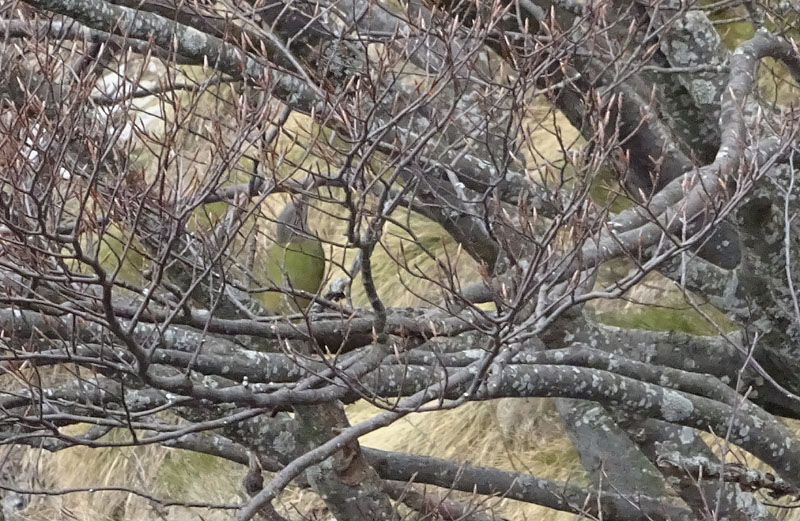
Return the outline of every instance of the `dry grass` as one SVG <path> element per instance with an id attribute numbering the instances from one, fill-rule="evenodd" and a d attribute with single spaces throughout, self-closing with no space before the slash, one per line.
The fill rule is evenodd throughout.
<path id="1" fill-rule="evenodd" d="M 371 433 L 360 440 L 364 445 L 399 451 L 445 458 L 480 466 L 490 466 L 558 480 L 583 481 L 584 475 L 576 455 L 565 435 L 551 401 L 542 399 L 502 400 L 467 404 L 456 410 L 412 414 L 400 420 L 388 428 Z M 573 516 L 529 504 L 501 498 L 486 499 L 484 505 L 496 513 L 511 519 L 546 519 L 550 521 L 573 518 Z M 374 408 L 357 403 L 347 411 L 352 422 L 363 421 L 376 412 Z M 455 494 L 464 500 L 481 501 L 466 494 Z"/>
<path id="2" fill-rule="evenodd" d="M 79 447 L 55 453 L 32 449 L 23 450 L 16 456 L 20 458 L 21 482 L 17 485 L 39 490 L 63 490 L 75 488 L 120 486 L 140 491 L 157 498 L 216 503 L 239 503 L 239 485 L 246 469 L 216 458 L 153 446 L 140 447 L 91 449 Z M 74 519 L 90 521 L 111 520 L 158 520 L 183 521 L 204 519 L 210 521 L 228 519 L 230 514 L 222 510 L 212 511 L 170 507 L 166 508 L 139 496 L 125 492 L 103 491 L 74 493 L 56 496 L 37 496 L 25 510 L 10 518 L 28 521 L 42 521 L 58 519 Z"/>

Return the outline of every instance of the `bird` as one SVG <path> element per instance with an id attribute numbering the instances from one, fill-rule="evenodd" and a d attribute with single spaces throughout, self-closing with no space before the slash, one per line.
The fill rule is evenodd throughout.
<path id="1" fill-rule="evenodd" d="M 266 276 L 271 285 L 303 291 L 313 294 L 318 292 L 322 284 L 325 272 L 326 262 L 322 241 L 308 230 L 308 214 L 306 202 L 301 199 L 296 202 L 291 201 L 286 204 L 278 217 L 274 244 L 268 249 L 265 265 Z M 276 291 L 269 291 L 261 294 L 260 302 L 272 313 L 278 315 L 286 315 L 304 311 L 309 307 L 310 299 Z"/>

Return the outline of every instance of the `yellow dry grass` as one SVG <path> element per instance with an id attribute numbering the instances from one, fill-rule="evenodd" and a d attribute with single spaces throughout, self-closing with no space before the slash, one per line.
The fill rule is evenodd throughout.
<path id="1" fill-rule="evenodd" d="M 563 430 L 550 400 L 540 399 L 525 399 L 469 403 L 455 410 L 410 414 L 389 427 L 369 434 L 361 438 L 361 444 L 389 450 L 446 458 L 465 463 L 527 473 L 556 480 L 582 482 L 585 476 Z M 474 502 L 485 501 L 483 505 L 494 513 L 512 519 L 545 519 L 553 521 L 572 519 L 573 516 L 532 505 L 499 497 L 486 500 L 466 494 L 454 494 L 461 499 Z M 347 410 L 351 422 L 364 421 L 377 411 L 365 404 L 356 404 Z"/>
<path id="2" fill-rule="evenodd" d="M 144 447 L 106 448 L 93 449 L 80 447 L 54 453 L 29 448 L 22 456 L 27 466 L 25 470 L 26 481 L 35 489 L 62 490 L 77 488 L 123 487 L 136 490 L 155 498 L 226 504 L 240 502 L 239 490 L 244 468 L 215 458 L 152 446 Z M 88 491 L 54 496 L 39 496 L 25 509 L 17 514 L 18 519 L 28 521 L 48 521 L 58 519 L 71 519 L 91 521 L 154 520 L 186 521 L 203 519 L 208 521 L 230 519 L 230 511 L 165 507 L 137 495 L 120 491 Z"/>

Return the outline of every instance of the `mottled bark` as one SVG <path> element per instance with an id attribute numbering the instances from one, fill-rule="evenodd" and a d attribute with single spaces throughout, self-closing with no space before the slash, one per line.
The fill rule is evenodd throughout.
<path id="1" fill-rule="evenodd" d="M 308 482 L 326 503 L 336 518 L 369 521 L 391 520 L 396 518 L 394 510 L 385 493 L 378 476 L 366 460 L 357 439 L 344 444 L 342 450 L 320 464 L 310 467 L 305 473 Z M 317 406 L 295 408 L 295 416 L 299 424 L 298 433 L 307 444 L 319 445 L 330 439 L 336 431 L 346 428 L 349 424 L 341 404 L 334 403 Z"/>
<path id="2" fill-rule="evenodd" d="M 581 460 L 581 464 L 586 470 L 592 482 L 599 488 L 608 487 L 616 492 L 635 497 L 641 495 L 652 497 L 666 497 L 666 485 L 660 472 L 640 451 L 623 430 L 619 428 L 603 406 L 594 403 L 578 400 L 556 399 L 556 407 L 564 422 L 569 437 Z"/>
<path id="3" fill-rule="evenodd" d="M 683 10 L 678 2 L 671 1 L 662 3 L 646 15 L 653 22 L 671 27 L 658 39 L 659 49 L 656 62 L 663 69 L 647 75 L 662 91 L 664 106 L 664 115 L 673 130 L 681 136 L 692 156 L 701 164 L 712 162 L 720 144 L 719 110 L 723 91 L 727 82 L 725 73 L 730 54 L 722 45 L 721 39 L 705 12 L 698 10 Z M 682 74 L 670 73 L 670 69 L 677 70 L 698 70 Z"/>
<path id="4" fill-rule="evenodd" d="M 669 481 L 681 497 L 699 519 L 712 518 L 731 521 L 770 520 L 775 519 L 752 493 L 741 489 L 733 484 L 721 482 L 713 477 L 705 476 L 701 479 L 692 479 L 699 477 L 677 472 L 673 475 L 678 479 Z M 696 430 L 686 427 L 678 427 L 669 423 L 622 414 L 616 411 L 613 415 L 618 424 L 625 429 L 651 462 L 661 470 L 662 466 L 659 462 L 661 455 L 668 453 L 700 456 L 712 461 L 718 461 L 716 455 L 700 437 Z"/>

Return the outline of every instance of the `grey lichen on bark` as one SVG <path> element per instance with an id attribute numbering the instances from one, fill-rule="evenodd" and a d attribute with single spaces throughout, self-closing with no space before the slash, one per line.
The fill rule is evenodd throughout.
<path id="1" fill-rule="evenodd" d="M 311 467 L 304 473 L 309 483 L 320 496 L 337 519 L 372 521 L 390 520 L 396 517 L 394 509 L 382 486 L 382 481 L 366 460 L 357 439 L 344 444 L 341 451 L 319 464 Z M 318 446 L 332 438 L 338 431 L 350 426 L 341 403 L 332 403 L 317 406 L 295 407 L 295 413 L 302 439 L 313 446 Z"/>
<path id="2" fill-rule="evenodd" d="M 608 486 L 620 493 L 656 497 L 663 497 L 667 495 L 667 488 L 661 473 L 640 451 L 623 430 L 618 427 L 614 420 L 602 405 L 581 400 L 556 399 L 557 408 L 563 419 L 570 439 L 593 483 L 599 486 Z"/>
<path id="3" fill-rule="evenodd" d="M 710 162 L 714 157 L 720 145 L 719 109 L 722 93 L 727 83 L 727 75 L 725 69 L 730 53 L 723 45 L 718 33 L 705 12 L 698 10 L 688 10 L 679 14 L 680 3 L 673 0 L 662 4 L 654 15 L 663 23 L 671 23 L 670 30 L 665 32 L 660 39 L 660 51 L 666 68 L 685 69 L 697 68 L 696 72 L 670 74 L 667 69 L 664 74 L 653 74 L 653 78 L 658 78 L 658 84 L 670 86 L 670 90 L 663 90 L 667 118 L 672 121 L 673 128 L 686 140 L 692 151 L 702 163 Z"/>

